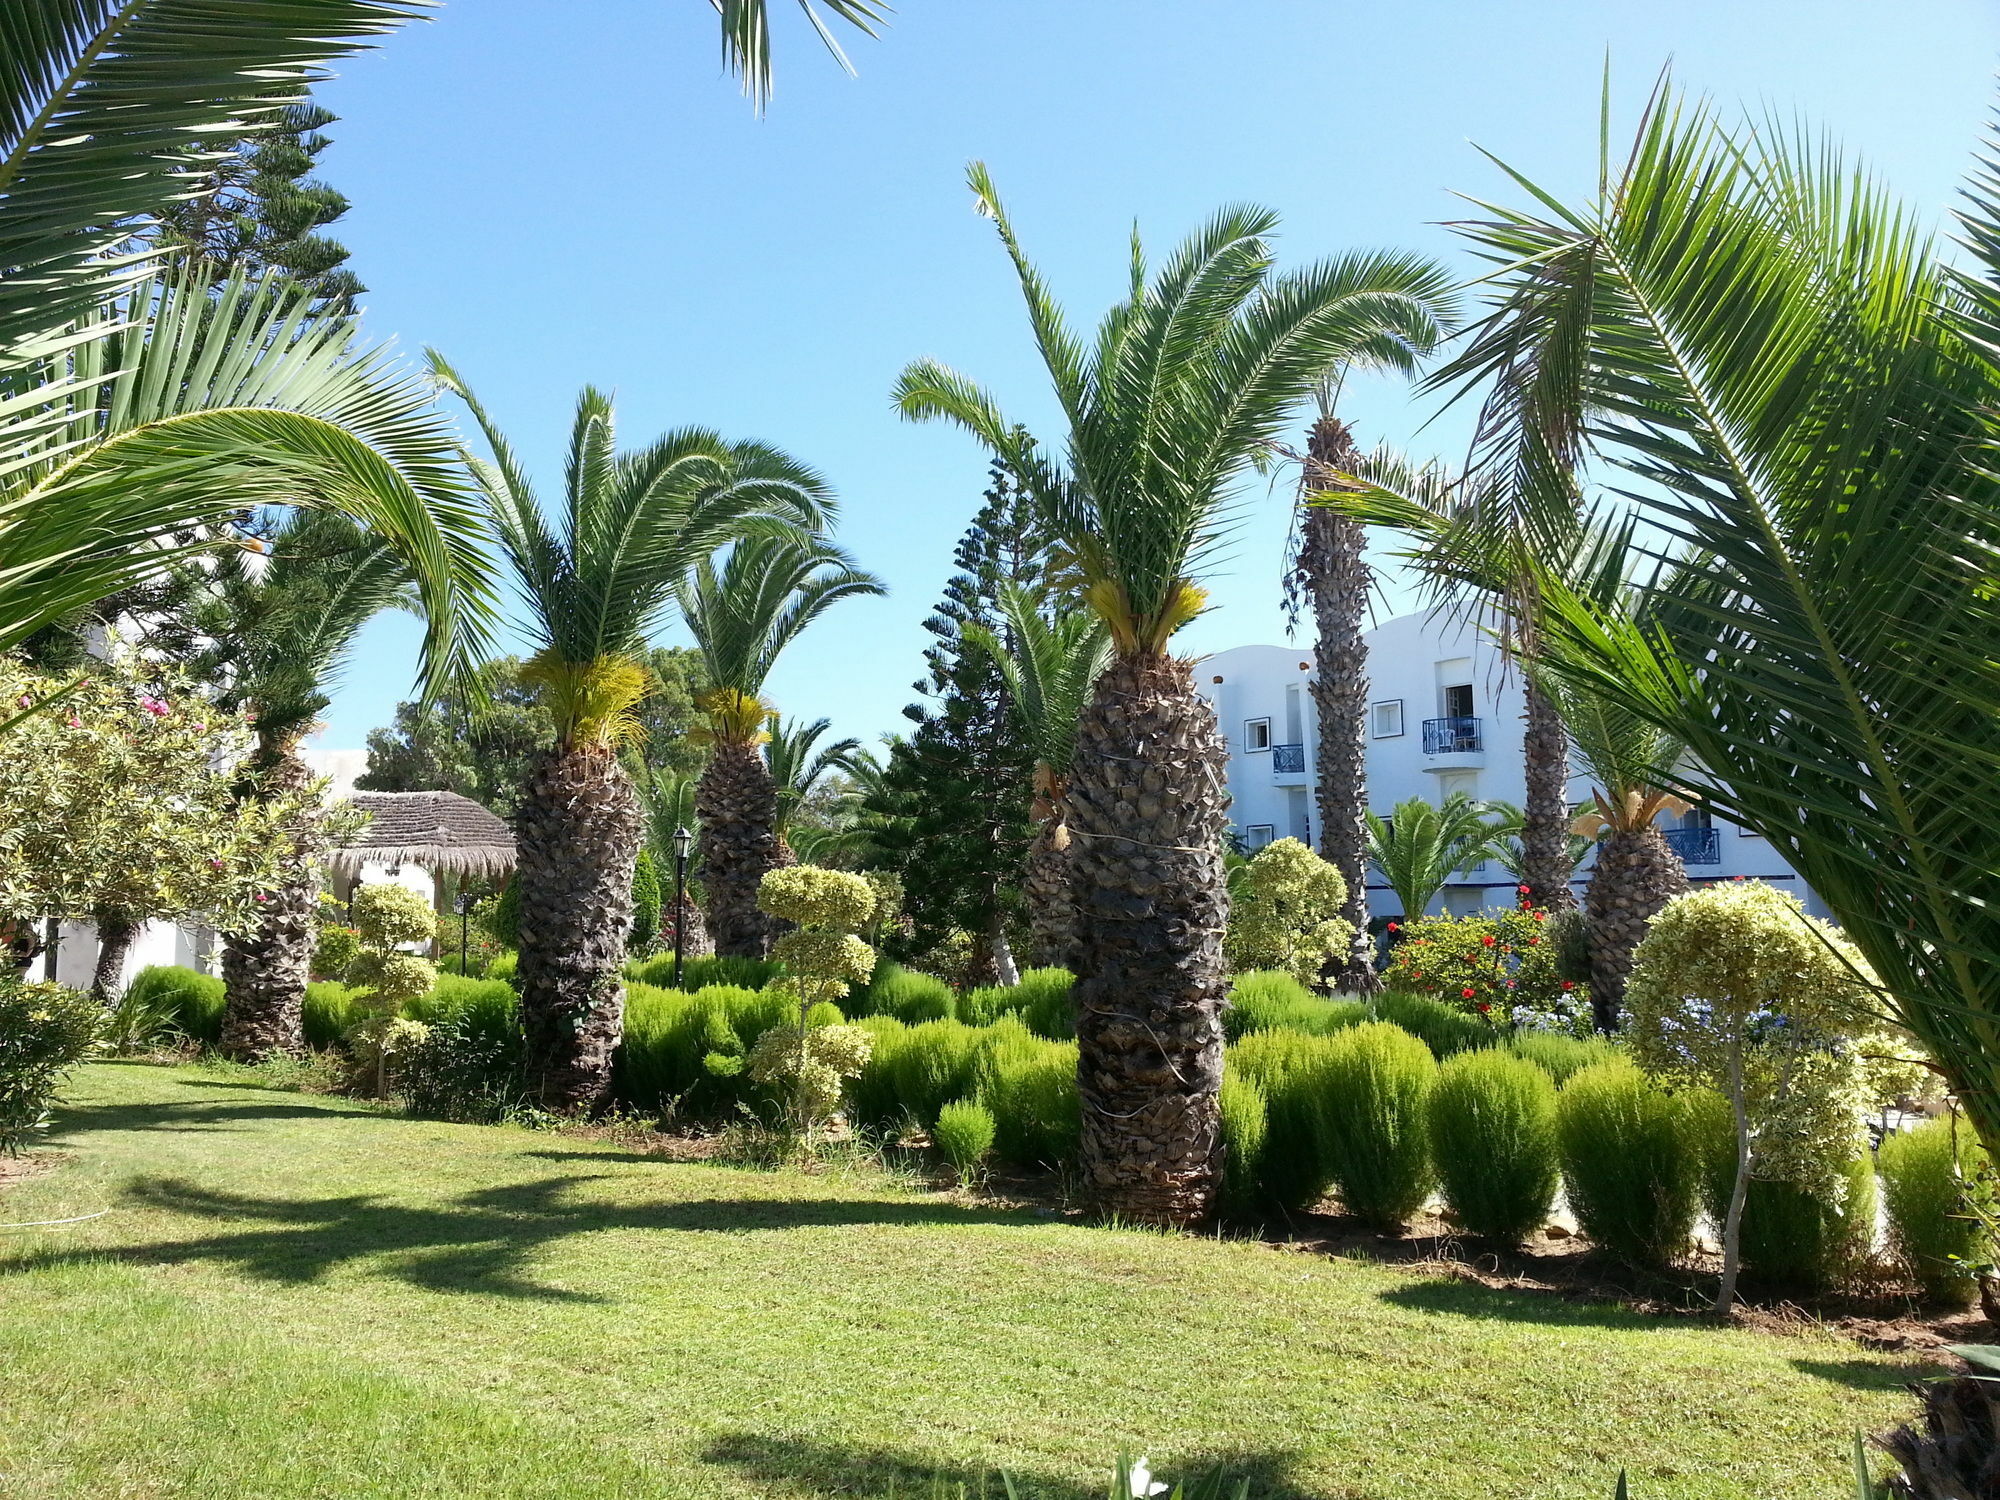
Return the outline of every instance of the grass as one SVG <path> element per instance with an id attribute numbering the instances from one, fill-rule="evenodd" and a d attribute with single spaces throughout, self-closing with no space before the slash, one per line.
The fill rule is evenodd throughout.
<path id="1" fill-rule="evenodd" d="M 1229 1459 L 1272 1495 L 1607 1497 L 1622 1465 L 1636 1500 L 1819 1497 L 1839 1492 L 1850 1434 L 1904 1417 L 1911 1367 L 1815 1333 L 1784 1337 L 1647 1318 L 1247 1243 L 1096 1228 L 916 1190 L 870 1173 L 761 1172 L 662 1161 L 521 1129 L 410 1121 L 340 1099 L 268 1091 L 193 1068 L 101 1063 L 80 1074 L 50 1142 L 67 1160 L 0 1192 L 0 1220 L 113 1212 L 67 1229 L 0 1231 L 0 1470 L 8 1496 L 821 1496 L 926 1490 L 931 1472 L 1008 1468 L 1026 1489 L 1071 1500 L 1097 1495 L 1118 1452 L 1146 1452 L 1163 1472 Z"/>

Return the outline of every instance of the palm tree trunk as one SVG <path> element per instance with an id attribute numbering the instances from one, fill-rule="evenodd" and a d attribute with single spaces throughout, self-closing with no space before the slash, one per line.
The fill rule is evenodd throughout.
<path id="1" fill-rule="evenodd" d="M 142 925 L 139 921 L 123 913 L 100 911 L 94 917 L 99 947 L 92 988 L 94 997 L 107 1008 L 115 1003 L 123 987 L 124 968 L 132 945 Z"/>
<path id="2" fill-rule="evenodd" d="M 1612 830 L 1600 844 L 1585 899 L 1591 947 L 1591 1004 L 1597 1029 L 1608 1032 L 1617 1027 L 1635 946 L 1645 937 L 1649 920 L 1673 898 L 1690 890 L 1683 864 L 1654 825 L 1635 830 Z"/>
<path id="3" fill-rule="evenodd" d="M 279 879 L 260 904 L 261 920 L 253 931 L 224 935 L 222 973 L 225 985 L 225 1005 L 219 1048 L 228 1057 L 250 1062 L 273 1053 L 298 1054 L 305 1048 L 302 1018 L 305 988 L 317 935 L 317 911 L 324 822 L 322 810 L 309 807 L 286 828 L 291 847 L 278 868 Z M 261 772 L 261 786 L 273 797 L 302 793 L 315 779 L 290 742 L 262 746 L 252 766 Z"/>
<path id="4" fill-rule="evenodd" d="M 641 835 L 637 795 L 614 750 L 597 746 L 559 746 L 540 755 L 531 770 L 517 817 L 517 880 L 520 884 L 520 940 L 517 982 L 530 1088 L 546 1107 L 562 1110 L 589 1109 L 601 1103 L 609 1091 L 612 1057 L 622 1037 L 622 966 L 632 915 L 631 885 Z"/>
<path id="5" fill-rule="evenodd" d="M 1296 578 L 1311 600 L 1316 626 L 1314 700 L 1318 735 L 1315 772 L 1320 854 L 1339 871 L 1348 891 L 1341 915 L 1354 926 L 1355 939 L 1334 980 L 1338 989 L 1351 993 L 1373 993 L 1382 987 L 1374 963 L 1374 943 L 1368 932 L 1366 813 L 1368 806 L 1365 762 L 1369 683 L 1364 632 L 1370 582 L 1363 527 L 1324 507 L 1305 508 Z M 1358 455 L 1347 425 L 1330 415 L 1317 420 L 1309 437 L 1305 479 L 1312 491 L 1330 487 L 1333 474 L 1351 469 Z"/>
<path id="6" fill-rule="evenodd" d="M 701 831 L 699 877 L 707 900 L 706 923 L 717 956 L 764 958 L 772 935 L 770 921 L 757 907 L 758 889 L 764 874 L 783 863 L 782 846 L 775 833 L 777 809 L 776 788 L 765 762 L 755 747 L 720 742 L 714 746 L 696 788 L 696 812 Z"/>
<path id="7" fill-rule="evenodd" d="M 1039 967 L 1073 967 L 1076 920 L 1069 834 L 1064 814 L 1058 808 L 1038 826 L 1027 855 L 1023 884 L 1029 926 L 1031 966 Z"/>
<path id="8" fill-rule="evenodd" d="M 1075 875 L 1081 1162 L 1085 1184 L 1103 1208 L 1136 1221 L 1164 1224 L 1197 1222 L 1211 1211 L 1223 1167 L 1219 1110 L 1226 980 L 1221 947 L 1228 905 L 1220 843 L 1226 819 L 1225 749 L 1210 705 L 1195 691 L 1191 664 L 1161 654 L 1116 660 L 1102 675 L 1083 714 L 1068 802 Z"/>
<path id="9" fill-rule="evenodd" d="M 1530 903 L 1553 912 L 1570 909 L 1577 905 L 1569 884 L 1571 869 L 1567 856 L 1571 817 L 1568 800 L 1568 738 L 1555 704 L 1529 677 L 1525 681 L 1524 762 L 1526 789 L 1520 835 L 1523 873 Z"/>

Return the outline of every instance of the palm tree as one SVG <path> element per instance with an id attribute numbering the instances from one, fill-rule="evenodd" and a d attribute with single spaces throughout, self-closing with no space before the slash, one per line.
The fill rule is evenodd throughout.
<path id="1" fill-rule="evenodd" d="M 1366 813 L 1370 858 L 1398 899 L 1404 921 L 1423 917 L 1437 894 L 1452 877 L 1470 871 L 1495 853 L 1497 839 L 1504 825 L 1494 804 L 1475 801 L 1461 793 L 1453 793 L 1436 806 L 1417 796 L 1395 805 L 1389 819 Z"/>
<path id="2" fill-rule="evenodd" d="M 246 767 L 245 797 L 291 797 L 310 791 L 315 779 L 298 748 L 330 701 L 329 694 L 363 627 L 386 608 L 412 606 L 408 569 L 391 545 L 340 516 L 302 510 L 286 520 L 272 539 L 268 559 L 253 559 L 240 550 L 222 554 L 214 563 L 214 603 L 196 616 L 214 643 L 193 665 L 197 678 L 217 683 L 219 702 L 254 714 L 258 743 Z M 303 1049 L 302 1008 L 317 931 L 320 865 L 326 846 L 324 810 L 309 806 L 292 820 L 279 883 L 262 897 L 260 922 L 253 930 L 224 934 L 222 961 L 226 1000 L 220 1042 L 224 1054 L 245 1060 Z"/>
<path id="3" fill-rule="evenodd" d="M 637 755 L 629 755 L 626 762 L 640 805 L 642 843 L 664 883 L 673 877 L 677 862 L 676 837 L 683 829 L 692 833 L 698 826 L 695 805 L 695 777 L 649 763 Z M 683 956 L 705 956 L 712 951 L 693 885 L 684 890 L 674 911 Z"/>
<path id="4" fill-rule="evenodd" d="M 846 737 L 822 748 L 814 748 L 831 727 L 831 720 L 823 718 L 808 723 L 780 717 L 773 720 L 763 755 L 776 792 L 776 818 L 774 829 L 778 842 L 780 863 L 797 863 L 786 837 L 790 820 L 829 774 L 847 769 L 851 757 L 862 748 L 859 739 Z"/>
<path id="5" fill-rule="evenodd" d="M 1145 1222 L 1189 1222 L 1209 1213 L 1221 1174 L 1218 1097 L 1225 987 L 1220 945 L 1228 906 L 1220 848 L 1225 816 L 1224 747 L 1188 662 L 1170 654 L 1170 638 L 1203 608 L 1194 574 L 1215 543 L 1237 482 L 1270 452 L 1285 422 L 1331 373 L 1370 349 L 1391 363 L 1391 347 L 1428 341 L 1431 320 L 1415 316 L 1412 286 L 1444 287 L 1444 274 L 1416 256 L 1358 253 L 1278 276 L 1267 237 L 1276 218 L 1253 207 L 1224 210 L 1183 244 L 1149 281 L 1141 247 L 1132 247 L 1129 298 L 1107 313 L 1092 344 L 1075 335 L 1018 243 L 984 167 L 973 166 L 970 184 L 1014 263 L 1038 346 L 1067 425 L 1059 460 L 1006 419 L 985 390 L 933 360 L 908 366 L 896 394 L 907 417 L 953 419 L 973 432 L 1031 493 L 1050 535 L 1067 555 L 1073 597 L 1099 615 L 1112 637 L 1113 656 L 1083 713 L 1067 802 L 1076 876 L 1082 1166 L 1089 1188 L 1106 1208 Z"/>
<path id="6" fill-rule="evenodd" d="M 1110 636 L 1102 618 L 1073 606 L 1046 612 L 1042 595 L 1008 584 L 998 594 L 999 615 L 1006 625 L 1007 639 L 976 623 L 964 627 L 965 639 L 992 659 L 1004 682 L 1010 709 L 1035 755 L 1031 815 L 1036 831 L 1027 853 L 1023 889 L 1027 903 L 1033 966 L 1072 966 L 1076 923 L 1069 835 L 1064 806 L 1081 716 L 1097 679 L 1110 659 Z"/>
<path id="7" fill-rule="evenodd" d="M 756 902 L 763 874 L 783 863 L 778 786 L 760 750 L 773 714 L 760 695 L 781 653 L 814 621 L 841 599 L 884 593 L 881 583 L 828 541 L 803 532 L 766 530 L 740 539 L 719 567 L 705 557 L 679 581 L 680 608 L 701 653 L 710 689 L 696 704 L 705 718 L 709 757 L 697 786 L 706 917 L 717 954 L 729 957 L 763 957 L 773 932 Z"/>
<path id="8" fill-rule="evenodd" d="M 674 605 L 676 585 L 689 569 L 756 524 L 818 525 L 831 503 L 821 476 L 766 444 L 725 441 L 706 429 L 676 429 L 642 449 L 619 453 L 610 399 L 589 387 L 580 395 L 570 437 L 563 504 L 552 522 L 510 445 L 456 372 L 433 352 L 431 365 L 440 382 L 464 401 L 484 437 L 491 459 L 468 456 L 538 649 L 522 673 L 549 712 L 556 743 L 533 759 L 516 819 L 520 913 L 519 1004 L 533 1090 L 550 1108 L 588 1108 L 603 1099 L 622 1028 L 621 967 L 631 915 L 631 883 L 641 835 L 638 798 L 618 752 L 639 726 L 635 710 L 654 679 L 643 657 L 648 634 Z"/>
<path id="9" fill-rule="evenodd" d="M 1549 194 L 1463 231 L 1499 263 L 1494 304 L 1461 357 L 1464 377 L 1497 374 L 1495 421 L 1601 473 L 1640 475 L 1604 502 L 1644 521 L 1637 590 L 1602 598 L 1545 562 L 1535 573 L 1547 671 L 1684 744 L 1682 761 L 1655 769 L 1661 784 L 1767 839 L 1799 872 L 1865 955 L 1894 1017 L 1921 1039 L 1991 1151 L 2000 1143 L 2000 827 L 1974 810 L 2000 770 L 2000 600 L 1989 585 L 2000 524 L 2000 481 L 1990 461 L 1993 411 L 2000 408 L 2000 144 L 1987 148 L 1960 215 L 1963 265 L 1950 265 L 1918 221 L 1830 144 L 1793 128 L 1734 132 L 1663 85 L 1648 105 L 1632 150 L 1606 170 L 1598 199 L 1572 208 Z M 1422 521 L 1387 502 L 1374 519 Z"/>

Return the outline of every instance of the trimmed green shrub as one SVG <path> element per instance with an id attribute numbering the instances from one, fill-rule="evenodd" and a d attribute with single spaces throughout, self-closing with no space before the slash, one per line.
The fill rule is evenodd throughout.
<path id="1" fill-rule="evenodd" d="M 1397 1227 L 1424 1204 L 1435 1182 L 1429 1153 L 1426 1109 L 1437 1066 L 1429 1048 L 1415 1036 L 1388 1022 L 1371 1022 L 1339 1032 L 1326 1042 L 1323 1107 L 1327 1130 L 1327 1157 L 1335 1186 L 1347 1213 L 1384 1228 Z"/>
<path id="2" fill-rule="evenodd" d="M 950 986 L 941 979 L 891 963 L 883 963 L 863 1002 L 870 1013 L 890 1015 L 913 1027 L 923 1023 L 954 1019 L 957 1015 L 956 999 Z"/>
<path id="3" fill-rule="evenodd" d="M 909 1027 L 900 1040 L 888 1065 L 898 1107 L 926 1129 L 933 1126 L 944 1104 L 969 1092 L 982 1035 L 979 1031 L 954 1020 L 933 1020 Z"/>
<path id="4" fill-rule="evenodd" d="M 1559 1186 L 1560 1170 L 1556 1140 L 1556 1089 L 1548 1074 L 1534 1063 L 1490 1047 L 1458 1053 L 1439 1066 L 1429 1100 L 1430 1147 L 1447 1206 L 1471 1234 L 1502 1244 L 1517 1244 L 1545 1222 Z"/>
<path id="5" fill-rule="evenodd" d="M 1374 1015 L 1423 1040 L 1437 1058 L 1444 1058 L 1462 1050 L 1489 1045 L 1494 1039 L 1494 1028 L 1479 1018 L 1423 996 L 1389 991 L 1375 997 L 1371 1004 Z"/>
<path id="6" fill-rule="evenodd" d="M 1747 1184 L 1740 1237 L 1741 1275 L 1762 1285 L 1811 1292 L 1827 1291 L 1847 1281 L 1871 1253 L 1877 1205 L 1873 1159 L 1864 1151 L 1838 1172 L 1830 1188 L 1752 1177 Z M 1737 1172 L 1735 1132 L 1728 1100 L 1705 1090 L 1692 1100 L 1704 1207 L 1715 1224 L 1722 1225 Z"/>
<path id="7" fill-rule="evenodd" d="M 614 1059 L 613 1096 L 617 1103 L 646 1113 L 662 1113 L 673 1100 L 688 1114 L 706 1118 L 731 1114 L 738 1101 L 753 1102 L 760 1096 L 747 1081 L 739 1082 L 744 1058 L 766 1030 L 797 1018 L 789 997 L 730 986 L 709 986 L 692 994 L 631 981 L 626 984 L 625 1038 Z"/>
<path id="8" fill-rule="evenodd" d="M 1582 1039 L 1557 1032 L 1522 1029 L 1507 1039 L 1506 1050 L 1539 1066 L 1559 1085 L 1584 1068 L 1615 1059 L 1620 1055 L 1615 1044 L 1606 1037 Z"/>
<path id="9" fill-rule="evenodd" d="M 691 994 L 710 987 L 725 986 L 750 990 L 762 989 L 782 972 L 783 966 L 768 960 L 738 957 L 705 956 L 684 958 L 680 990 Z M 661 989 L 673 988 L 673 956 L 668 953 L 644 960 L 628 963 L 624 969 L 628 978 Z M 505 975 L 497 973 L 498 960 L 488 971 L 490 977 L 512 978 L 512 968 Z"/>
<path id="10" fill-rule="evenodd" d="M 1047 967 L 1024 971 L 1013 993 L 1020 997 L 1016 1009 L 1030 1029 L 1044 1038 L 1061 1041 L 1075 1038 L 1075 1019 L 1071 992 L 1075 978 L 1068 970 L 1060 967 Z"/>
<path id="11" fill-rule="evenodd" d="M 1017 1016 L 1008 1016 L 990 1029 L 975 1058 L 973 1073 L 976 1095 L 993 1112 L 996 1122 L 996 1151 L 1003 1160 L 1022 1168 L 1059 1168 L 1075 1160 L 1080 1138 L 1080 1111 L 1076 1083 L 1077 1051 L 1075 1044 L 1051 1041 L 1031 1033 Z"/>
<path id="12" fill-rule="evenodd" d="M 1263 1091 L 1242 1069 L 1225 1066 L 1219 1097 L 1221 1136 L 1224 1152 L 1224 1177 L 1218 1204 L 1219 1214 L 1226 1220 L 1244 1220 L 1258 1217 L 1265 1200 L 1262 1181 L 1269 1126 L 1267 1102 Z"/>
<path id="13" fill-rule="evenodd" d="M 1984 1155 L 1969 1124 L 1940 1117 L 1886 1137 L 1877 1152 L 1890 1245 L 1929 1298 L 1956 1306 L 1970 1305 L 1979 1289 L 1971 1266 L 1988 1258 L 1981 1224 L 1971 1210 L 1976 1175 L 1984 1166 Z"/>
<path id="14" fill-rule="evenodd" d="M 366 1011 L 356 1003 L 357 989 L 336 981 L 315 981 L 306 986 L 302 1010 L 302 1030 L 307 1045 L 318 1051 L 344 1045 L 351 1028 L 364 1018 Z"/>
<path id="15" fill-rule="evenodd" d="M 633 914 L 626 944 L 631 951 L 643 953 L 650 951 L 660 935 L 663 895 L 661 882 L 650 851 L 642 848 L 636 857 L 631 887 Z"/>
<path id="16" fill-rule="evenodd" d="M 515 978 L 518 965 L 518 953 L 510 949 L 501 953 L 488 964 L 485 971 L 485 978 L 492 980 L 499 980 L 512 984 Z"/>
<path id="17" fill-rule="evenodd" d="M 1585 1235 L 1604 1250 L 1639 1266 L 1660 1266 L 1685 1250 L 1696 1216 L 1701 1162 L 1690 1098 L 1660 1089 L 1633 1065 L 1623 1059 L 1589 1066 L 1573 1075 L 1557 1094 L 1557 1126 L 1567 1200 Z"/>
<path id="18" fill-rule="evenodd" d="M 139 1002 L 171 1014 L 173 1027 L 193 1041 L 206 1045 L 219 1043 L 225 1003 L 224 981 L 181 966 L 149 966 L 141 970 L 128 988 L 128 994 L 140 997 Z"/>
<path id="19" fill-rule="evenodd" d="M 517 951 L 520 943 L 519 921 L 520 917 L 520 882 L 516 879 L 509 879 L 492 903 L 481 913 L 481 919 L 489 935 L 504 948 Z"/>
<path id="20" fill-rule="evenodd" d="M 955 1017 L 971 1025 L 986 1026 L 1014 1013 L 1017 1007 L 1015 987 L 995 985 L 970 989 L 956 997 Z"/>
<path id="21" fill-rule="evenodd" d="M 892 1128 L 899 1118 L 899 1106 L 893 1069 L 895 1057 L 907 1032 L 902 1022 L 888 1016 L 865 1016 L 854 1022 L 872 1038 L 871 1052 L 859 1075 L 847 1081 L 849 1118 L 857 1128 L 879 1132 Z"/>
<path id="22" fill-rule="evenodd" d="M 1333 1174 L 1323 1102 L 1327 1087 L 1326 1066 L 1332 1039 L 1286 1030 L 1252 1032 L 1227 1050 L 1225 1078 L 1232 1069 L 1257 1086 L 1265 1098 L 1267 1126 L 1258 1177 L 1260 1198 L 1270 1207 L 1288 1211 L 1308 1211 L 1325 1195 Z"/>
<path id="23" fill-rule="evenodd" d="M 1289 973 L 1273 970 L 1237 974 L 1231 981 L 1230 1002 L 1224 1013 L 1225 1034 L 1232 1041 L 1257 1031 L 1288 1029 L 1324 1035 L 1369 1019 L 1367 1007 L 1358 1001 L 1326 999 L 1313 993 Z"/>
<path id="24" fill-rule="evenodd" d="M 942 1106 L 932 1131 L 934 1143 L 940 1155 L 953 1169 L 961 1183 L 966 1182 L 992 1150 L 996 1131 L 995 1117 L 984 1105 L 972 1099 L 958 1099 Z"/>

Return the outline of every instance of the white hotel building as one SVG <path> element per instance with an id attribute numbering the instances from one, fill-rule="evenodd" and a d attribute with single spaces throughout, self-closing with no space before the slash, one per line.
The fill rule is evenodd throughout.
<path id="1" fill-rule="evenodd" d="M 1386 818 L 1395 804 L 1417 796 L 1435 804 L 1453 793 L 1521 805 L 1525 799 L 1523 691 L 1518 677 L 1480 626 L 1435 609 L 1390 619 L 1367 633 L 1370 686 L 1366 770 L 1370 808 Z M 1242 646 L 1203 659 L 1196 666 L 1197 683 L 1214 708 L 1230 749 L 1228 768 L 1232 828 L 1247 851 L 1289 836 L 1316 846 L 1316 724 L 1311 687 L 1314 677 L 1311 647 Z M 1660 817 L 1668 839 L 1697 883 L 1745 876 L 1797 894 L 1813 914 L 1825 915 L 1824 907 L 1767 841 L 1699 809 Z M 1431 909 L 1459 913 L 1511 903 L 1515 882 L 1498 863 L 1489 862 L 1453 878 Z M 1393 892 L 1371 873 L 1369 904 L 1377 917 L 1402 915 Z M 1587 801 L 1591 782 L 1580 772 L 1571 781 L 1570 803 Z M 1592 857 L 1587 855 L 1574 886 L 1580 900 Z"/>

